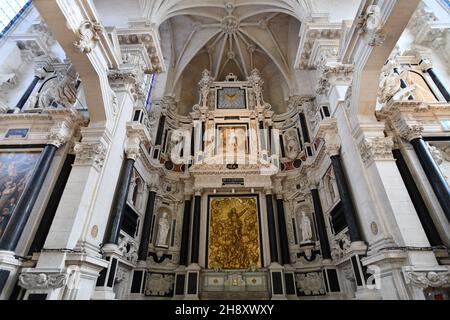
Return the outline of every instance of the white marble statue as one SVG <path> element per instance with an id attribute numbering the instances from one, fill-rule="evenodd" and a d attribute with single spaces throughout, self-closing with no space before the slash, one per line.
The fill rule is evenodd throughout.
<path id="1" fill-rule="evenodd" d="M 301 230 L 302 228 L 302 243 L 309 242 L 311 241 L 312 237 L 312 230 L 311 221 L 308 216 L 306 216 L 305 212 L 302 211 Z"/>
<path id="2" fill-rule="evenodd" d="M 299 143 L 296 137 L 292 134 L 286 134 L 285 140 L 286 142 L 285 152 L 287 157 L 292 160 L 295 160 L 297 157 L 299 153 Z"/>
<path id="3" fill-rule="evenodd" d="M 159 225 L 157 237 L 156 242 L 156 246 L 159 247 L 168 247 L 167 240 L 168 235 L 170 227 L 170 225 L 169 221 L 167 217 L 167 212 L 164 212 L 162 216 L 160 218 L 158 224 Z"/>

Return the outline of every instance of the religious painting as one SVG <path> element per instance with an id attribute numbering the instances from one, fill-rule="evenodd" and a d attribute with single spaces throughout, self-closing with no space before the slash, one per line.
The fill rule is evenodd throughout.
<path id="1" fill-rule="evenodd" d="M 217 102 L 218 100 L 217 109 L 246 109 L 246 99 L 245 90 L 237 87 L 227 87 L 217 90 L 218 97 Z"/>
<path id="2" fill-rule="evenodd" d="M 40 152 L 0 152 L 0 238 L 1 238 L 8 224 L 20 197 L 29 179 L 40 156 Z"/>
<path id="3" fill-rule="evenodd" d="M 245 159 L 245 155 L 248 154 L 248 144 L 247 125 L 243 124 L 238 125 L 230 124 L 225 125 L 217 125 L 217 132 L 218 136 L 217 143 L 217 154 L 221 154 L 226 157 L 230 157 L 230 161 L 234 163 L 238 163 L 238 158 L 240 160 Z"/>
<path id="4" fill-rule="evenodd" d="M 258 209 L 258 202 L 256 196 L 242 196 L 238 197 L 209 197 L 209 230 L 208 253 L 208 268 L 234 269 L 244 269 L 261 267 L 260 239 L 259 234 Z"/>

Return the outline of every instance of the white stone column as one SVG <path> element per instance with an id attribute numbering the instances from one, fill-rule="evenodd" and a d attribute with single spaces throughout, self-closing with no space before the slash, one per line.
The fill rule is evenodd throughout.
<path id="1" fill-rule="evenodd" d="M 97 278 L 101 269 L 107 267 L 107 261 L 103 260 L 100 252 L 100 248 L 108 221 L 114 192 L 119 175 L 123 154 L 124 143 L 126 138 L 126 123 L 131 120 L 135 100 L 130 90 L 133 84 L 129 82 L 130 78 L 119 77 L 112 80 L 115 91 L 116 114 L 112 131 L 108 130 L 103 123 L 92 122 L 89 127 L 81 129 L 82 141 L 76 144 L 74 148 L 76 155 L 75 161 L 50 230 L 35 269 L 26 271 L 30 273 L 42 273 L 47 274 L 57 272 L 68 274 L 70 268 L 72 273 L 73 283 L 75 287 L 71 289 L 65 286 L 50 291 L 48 299 L 62 299 L 69 294 L 71 299 L 89 299 L 94 291 Z"/>
<path id="2" fill-rule="evenodd" d="M 366 130 L 366 134 L 359 143 L 361 157 L 367 169 L 369 178 L 372 183 L 374 195 L 378 201 L 381 210 L 379 211 L 380 221 L 385 226 L 381 228 L 374 222 L 368 222 L 371 226 L 371 232 L 376 236 L 379 232 L 379 237 L 370 243 L 369 257 L 363 260 L 363 264 L 367 266 L 374 265 L 380 268 L 380 292 L 384 298 L 407 299 L 424 299 L 423 290 L 415 286 L 407 286 L 403 278 L 402 268 L 409 266 L 419 266 L 434 269 L 439 267 L 433 252 L 429 250 L 421 251 L 413 249 L 413 247 L 426 248 L 430 245 L 401 176 L 392 153 L 394 143 L 391 137 L 385 137 L 382 131 L 373 130 Z M 392 285 L 396 288 L 397 297 L 393 297 L 391 290 Z M 395 248 L 399 246 L 406 248 L 402 250 Z"/>

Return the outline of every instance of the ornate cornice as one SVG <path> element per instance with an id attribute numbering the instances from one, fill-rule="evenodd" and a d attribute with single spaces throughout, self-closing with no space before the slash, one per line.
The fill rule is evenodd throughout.
<path id="1" fill-rule="evenodd" d="M 127 28 L 119 29 L 116 30 L 118 42 L 123 47 L 134 45 L 142 45 L 146 50 L 148 56 L 147 60 L 151 63 L 146 66 L 145 73 L 162 73 L 166 71 L 166 68 L 163 55 L 158 36 L 157 26 L 144 20 L 131 22 Z"/>
<path id="2" fill-rule="evenodd" d="M 410 141 L 417 138 L 421 138 L 424 130 L 422 123 L 413 117 L 410 116 L 412 110 L 415 110 L 420 103 L 397 103 L 397 102 L 383 108 L 380 112 L 377 112 L 377 118 L 380 120 L 386 120 L 389 125 L 396 131 L 401 138 L 407 140 L 405 141 Z"/>
<path id="3" fill-rule="evenodd" d="M 306 22 L 302 25 L 300 37 L 301 41 L 297 54 L 295 65 L 302 69 L 313 68 L 315 55 L 313 53 L 314 49 L 317 47 L 319 42 L 329 42 L 340 39 L 342 32 L 342 23 L 334 23 L 318 21 L 313 21 L 311 22 Z"/>

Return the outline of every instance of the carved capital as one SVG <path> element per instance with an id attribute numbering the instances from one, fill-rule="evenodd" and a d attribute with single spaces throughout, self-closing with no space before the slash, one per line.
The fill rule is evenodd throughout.
<path id="1" fill-rule="evenodd" d="M 48 137 L 48 144 L 54 145 L 58 148 L 59 148 L 65 144 L 71 138 L 73 130 L 72 129 L 70 125 L 66 122 L 62 122 L 60 126 L 51 129 L 49 134 Z"/>
<path id="2" fill-rule="evenodd" d="M 425 72 L 432 68 L 433 66 L 433 64 L 430 58 L 425 58 L 421 60 L 420 67 L 423 72 Z"/>
<path id="3" fill-rule="evenodd" d="M 376 137 L 372 138 L 364 138 L 358 145 L 361 156 L 363 161 L 366 166 L 369 166 L 373 161 L 382 160 L 394 160 L 393 156 L 392 151 L 394 144 L 392 137 Z"/>
<path id="4" fill-rule="evenodd" d="M 195 196 L 201 196 L 202 192 L 202 188 L 196 187 L 194 189 L 193 187 L 194 195 Z"/>
<path id="5" fill-rule="evenodd" d="M 353 78 L 354 69 L 354 65 L 348 64 L 335 64 L 331 65 L 325 65 L 320 68 L 321 74 L 316 87 L 316 94 L 327 95 L 332 86 L 337 84 L 348 85 L 350 84 Z"/>
<path id="6" fill-rule="evenodd" d="M 127 159 L 131 159 L 136 161 L 139 156 L 140 152 L 140 148 L 138 147 L 133 146 L 129 146 L 125 148 L 125 152 L 126 156 Z"/>
<path id="7" fill-rule="evenodd" d="M 96 170 L 100 171 L 103 166 L 106 154 L 107 148 L 103 143 L 99 142 L 95 143 L 82 142 L 80 143 L 76 143 L 73 148 L 76 155 L 75 161 L 74 165 L 85 166 L 89 166 L 89 165 L 93 166 Z"/>
<path id="8" fill-rule="evenodd" d="M 160 177 L 158 173 L 156 172 L 151 172 L 146 185 L 149 192 L 154 191 L 152 192 L 157 192 L 159 188 L 160 182 Z"/>
<path id="9" fill-rule="evenodd" d="M 339 155 L 341 146 L 341 142 L 340 137 L 336 134 L 332 134 L 334 135 L 326 135 L 325 146 L 325 150 L 330 157 L 332 156 Z"/>
<path id="10" fill-rule="evenodd" d="M 69 276 L 65 273 L 22 273 L 19 277 L 19 285 L 24 288 L 28 290 L 33 289 L 53 289 L 60 288 L 66 285 Z"/>
<path id="11" fill-rule="evenodd" d="M 316 171 L 308 171 L 307 176 L 307 180 L 308 188 L 311 190 L 320 188 L 319 187 L 320 179 Z"/>
<path id="12" fill-rule="evenodd" d="M 424 129 L 423 126 L 419 125 L 408 125 L 406 122 L 396 123 L 397 129 L 401 137 L 402 138 L 408 141 L 411 141 L 418 138 L 421 138 Z"/>

